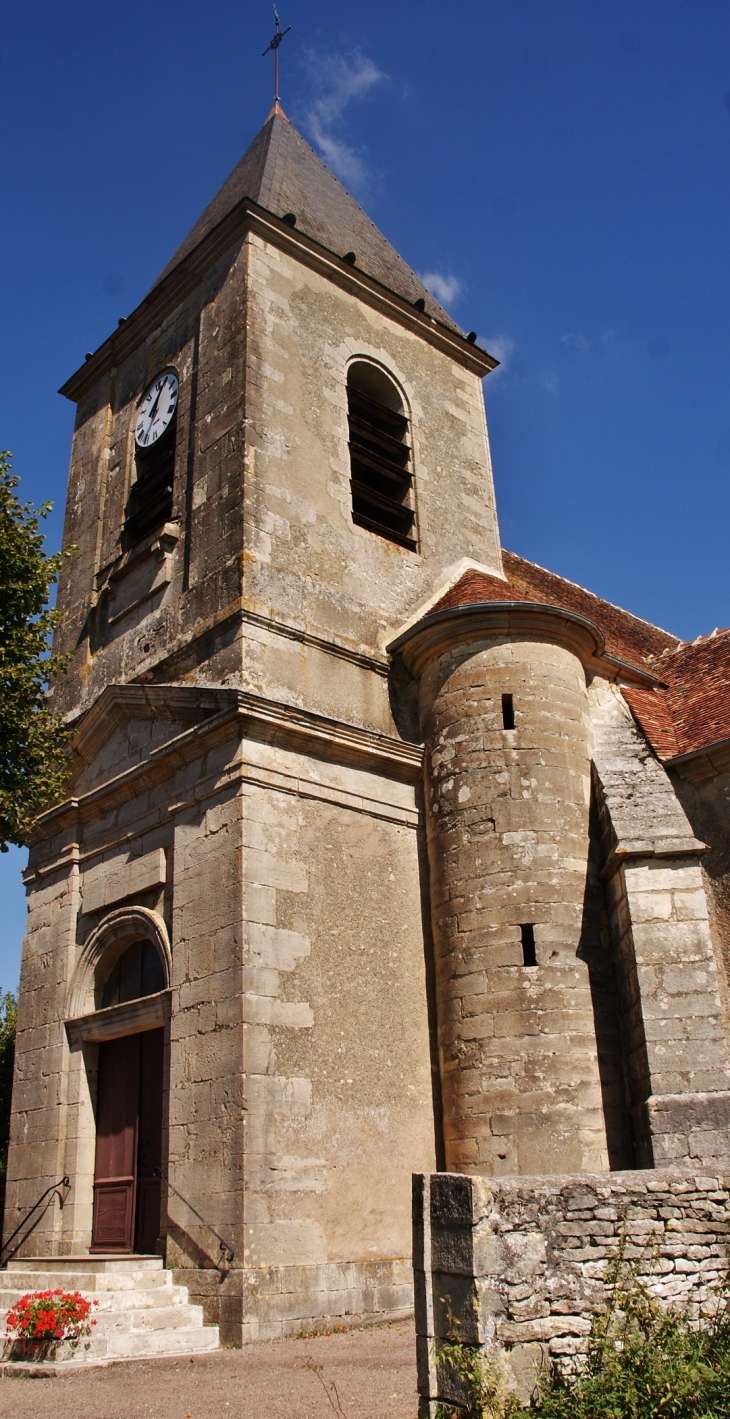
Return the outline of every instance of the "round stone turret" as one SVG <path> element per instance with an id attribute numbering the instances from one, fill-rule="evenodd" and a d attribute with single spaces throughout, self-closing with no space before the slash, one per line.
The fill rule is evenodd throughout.
<path id="1" fill-rule="evenodd" d="M 584 664 L 596 649 L 598 632 L 582 619 L 544 607 L 504 605 L 459 607 L 427 617 L 396 642 L 410 671 L 420 677 L 421 718 L 425 742 L 425 787 L 436 969 L 438 1034 L 444 1113 L 446 1168 L 454 1171 L 529 1174 L 603 1169 L 609 1167 L 590 976 L 583 945 L 589 859 L 590 733 Z"/>

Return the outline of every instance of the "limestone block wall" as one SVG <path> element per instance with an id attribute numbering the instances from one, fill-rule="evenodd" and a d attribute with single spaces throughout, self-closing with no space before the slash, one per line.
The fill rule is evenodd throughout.
<path id="1" fill-rule="evenodd" d="M 313 633 L 332 635 L 360 650 L 382 648 L 386 632 L 438 586 L 445 572 L 467 556 L 501 571 L 501 561 L 489 447 L 480 377 L 378 308 L 336 285 L 296 256 L 253 233 L 247 240 L 249 275 L 246 399 L 245 529 L 247 606 L 260 612 L 275 606 L 277 620 L 305 625 Z M 410 421 L 419 547 L 414 553 L 352 524 L 346 370 L 354 358 L 370 359 L 385 369 L 399 386 Z M 264 668 L 252 661 L 243 674 L 253 676 Z M 301 687 L 293 682 L 291 695 L 301 694 Z"/>
<path id="2" fill-rule="evenodd" d="M 73 1105 L 73 1085 L 68 1072 L 68 1049 L 64 1028 L 67 985 L 73 966 L 76 947 L 75 932 L 79 903 L 79 869 L 65 865 L 46 874 L 31 897 L 21 963 L 10 1143 L 3 1234 L 6 1239 L 47 1186 L 65 1176 L 68 1142 L 73 1146 L 76 1125 L 63 1106 L 68 1099 Z M 69 1213 L 61 1210 L 54 1194 L 39 1216 L 36 1234 L 40 1251 L 54 1251 Z M 66 831 L 57 834 L 53 845 L 60 856 L 66 856 L 73 834 Z"/>
<path id="3" fill-rule="evenodd" d="M 245 830 L 244 1108 L 245 1112 L 244 1283 L 249 1300 L 244 1309 L 244 1339 L 273 1338 L 355 1315 L 402 1311 L 411 1305 L 409 1193 L 410 1158 L 435 1156 L 433 1086 L 418 859 L 417 820 L 412 787 L 270 747 L 246 745 L 248 768 L 243 786 Z"/>
<path id="4" fill-rule="evenodd" d="M 57 601 L 63 617 L 55 637 L 58 650 L 75 654 L 68 673 L 53 686 L 54 703 L 63 713 L 90 705 L 106 684 L 123 682 L 158 665 L 229 613 L 241 590 L 243 463 L 241 430 L 245 389 L 246 301 L 245 256 L 240 241 L 218 259 L 157 327 L 143 326 L 136 344 L 126 338 L 113 369 L 80 396 L 72 450 L 64 529 L 64 542 L 77 544 L 79 551 L 62 571 Z M 172 515 L 163 576 L 157 574 L 159 538 L 147 537 L 130 562 L 121 540 L 126 501 L 135 476 L 134 427 L 137 403 L 150 380 L 168 365 L 178 373 L 180 392 L 175 428 L 175 472 Z M 132 585 L 149 574 L 150 595 L 142 596 Z M 127 600 L 130 612 L 119 614 Z"/>
<path id="5" fill-rule="evenodd" d="M 69 672 L 54 687 L 55 705 L 65 712 L 87 708 L 106 685 L 143 677 L 162 683 L 187 679 L 240 685 L 324 712 L 335 712 L 333 676 L 313 673 L 313 657 L 296 653 L 304 635 L 309 646 L 334 643 L 380 675 L 362 675 L 348 687 L 350 716 L 358 723 L 394 732 L 384 680 L 386 630 L 432 590 L 464 556 L 501 568 L 490 457 L 480 377 L 467 350 L 461 361 L 328 278 L 287 248 L 285 232 L 277 244 L 249 231 L 215 259 L 154 328 L 135 315 L 114 339 L 119 348 L 112 370 L 81 390 L 72 452 L 64 538 L 80 551 L 62 570 L 58 602 L 62 615 L 56 648 L 75 653 Z M 352 524 L 346 386 L 348 362 L 356 356 L 381 363 L 401 387 L 410 413 L 420 541 L 418 553 L 409 551 Z M 160 537 L 156 532 L 131 551 L 121 543 L 125 504 L 135 475 L 134 428 L 136 405 L 150 379 L 168 365 L 180 379 L 172 518 Z"/>
<path id="6" fill-rule="evenodd" d="M 605 860 L 602 874 L 605 880 L 622 1011 L 636 1162 L 649 1167 L 694 1160 L 709 1164 L 726 1153 L 726 1131 L 730 1120 L 730 1067 L 717 964 L 700 861 L 705 846 L 694 834 L 666 772 L 651 754 L 619 696 L 610 687 L 594 684 L 591 697 L 595 744 L 594 761 Z"/>
<path id="7" fill-rule="evenodd" d="M 730 1214 L 730 1174 L 726 1162 L 705 1174 L 687 1168 L 591 1175 L 492 1179 L 441 1174 L 414 1177 L 413 1203 L 418 1381 L 422 1416 L 435 1415 L 437 1399 L 460 1399 L 436 1359 L 436 1344 L 454 1328 L 447 1311 L 459 1321 L 459 1333 L 465 1344 L 483 1346 L 486 1354 L 499 1358 L 523 1402 L 529 1398 L 540 1364 L 552 1361 L 569 1367 L 584 1349 L 593 1317 L 606 1302 L 606 1279 L 619 1254 L 632 1264 L 656 1300 L 669 1304 L 702 1303 L 711 1298 L 713 1285 L 726 1273 Z"/>
<path id="8" fill-rule="evenodd" d="M 690 761 L 671 773 L 673 786 L 696 836 L 708 846 L 701 861 L 703 883 L 710 905 L 710 926 L 717 966 L 726 1032 L 730 1038 L 730 770 L 722 763 L 716 768 L 699 757 L 697 762 Z"/>
<path id="9" fill-rule="evenodd" d="M 427 751 L 426 786 L 447 1168 L 458 1171 L 539 1172 L 547 1166 L 592 1170 L 609 1166 L 590 976 L 582 948 L 589 855 L 590 726 L 583 665 L 572 649 L 526 636 L 475 640 L 433 658 L 421 677 L 421 706 Z M 502 695 L 511 694 L 515 728 L 504 729 Z M 536 964 L 525 964 L 525 929 L 535 945 Z"/>
<path id="10" fill-rule="evenodd" d="M 169 1192 L 160 1223 L 166 1258 L 230 1343 L 297 1332 L 360 1317 L 404 1313 L 411 1305 L 409 1180 L 412 1169 L 436 1166 L 438 1073 L 430 1032 L 428 964 L 423 916 L 417 751 L 376 738 L 356 747 L 346 726 L 330 723 L 327 753 L 311 753 L 320 727 L 317 716 L 280 723 L 273 743 L 270 714 L 234 692 L 175 687 L 124 687 L 107 692 L 81 732 L 74 801 L 48 814 L 33 845 L 29 877 L 32 910 L 23 961 L 23 988 L 5 1234 L 51 1181 L 67 1173 L 72 1183 L 62 1211 L 55 1200 L 26 1239 L 22 1254 L 84 1253 L 90 1244 L 93 1198 L 97 1043 L 88 1043 L 74 1024 L 101 1004 L 86 953 L 120 915 L 148 912 L 169 942 L 170 976 L 166 1042 L 163 1166 L 182 1198 Z M 217 1240 L 192 1207 L 235 1251 L 233 1265 L 221 1267 Z M 359 762 L 338 762 L 339 742 Z"/>

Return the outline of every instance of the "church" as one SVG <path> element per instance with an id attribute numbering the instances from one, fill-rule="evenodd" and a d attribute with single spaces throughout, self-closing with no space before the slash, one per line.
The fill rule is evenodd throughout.
<path id="1" fill-rule="evenodd" d="M 63 542 L 79 547 L 61 574 L 56 652 L 72 656 L 51 697 L 74 731 L 68 797 L 39 818 L 31 842 L 5 1221 L 14 1267 L 125 1268 L 162 1263 L 228 1345 L 406 1313 L 412 1308 L 411 1175 L 443 1172 L 501 1178 L 711 1166 L 726 1153 L 730 1108 L 730 631 L 685 642 L 501 547 L 481 383 L 497 362 L 460 330 L 276 105 L 256 138 L 141 302 L 61 389 L 77 405 Z"/>

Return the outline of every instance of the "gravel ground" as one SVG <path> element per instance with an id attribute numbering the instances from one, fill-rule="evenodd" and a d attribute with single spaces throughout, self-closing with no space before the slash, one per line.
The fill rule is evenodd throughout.
<path id="1" fill-rule="evenodd" d="M 194 1357 L 124 1362 L 57 1377 L 31 1378 L 16 1376 L 0 1378 L 0 1419 L 146 1419 L 157 1415 L 167 1419 L 335 1419 L 415 1419 L 417 1411 L 414 1334 L 412 1321 L 304 1339 L 264 1343 Z M 326 1394 L 321 1380 L 329 1387 L 335 1383 L 340 1406 Z"/>

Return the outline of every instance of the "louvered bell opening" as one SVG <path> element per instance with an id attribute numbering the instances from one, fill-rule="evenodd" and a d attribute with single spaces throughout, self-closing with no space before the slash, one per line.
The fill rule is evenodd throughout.
<path id="1" fill-rule="evenodd" d="M 134 544 L 169 520 L 172 510 L 175 449 L 172 441 L 166 448 L 143 460 L 139 456 L 137 478 L 131 489 L 127 504 L 124 530 L 127 545 Z"/>
<path id="2" fill-rule="evenodd" d="M 411 550 L 416 550 L 415 517 L 412 501 L 411 451 L 408 436 L 408 420 L 400 409 L 388 406 L 401 400 L 395 386 L 380 372 L 364 364 L 351 367 L 348 389 L 349 440 L 351 469 L 352 518 L 356 524 Z M 382 391 L 389 400 L 387 404 L 372 395 Z M 366 382 L 371 386 L 367 392 L 361 386 Z"/>

